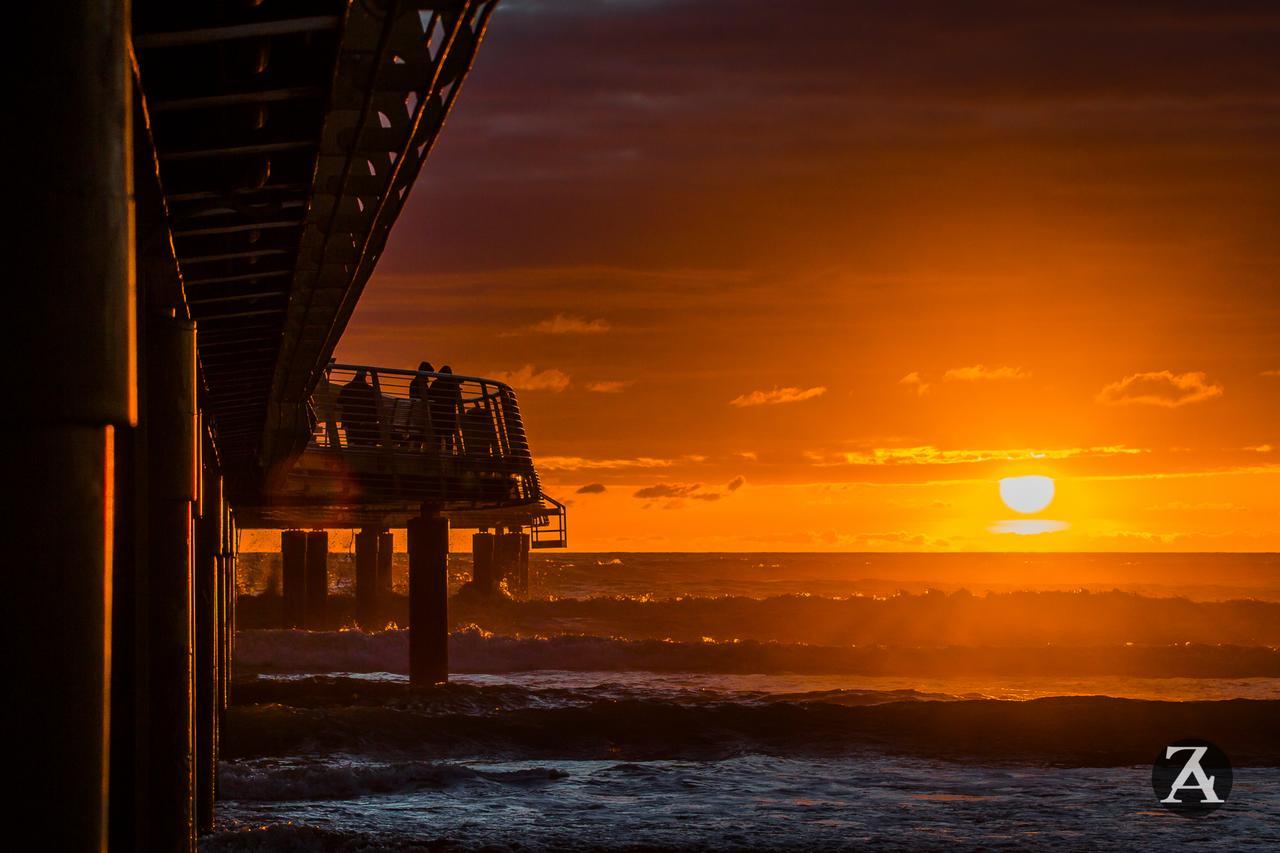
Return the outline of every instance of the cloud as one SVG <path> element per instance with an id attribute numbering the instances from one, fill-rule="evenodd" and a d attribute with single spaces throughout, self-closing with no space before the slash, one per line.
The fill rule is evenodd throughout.
<path id="1" fill-rule="evenodd" d="M 805 389 L 795 387 L 775 388 L 769 391 L 757 390 L 740 396 L 728 402 L 731 406 L 748 407 L 766 405 L 774 405 L 804 401 L 822 396 L 828 389 L 822 385 Z"/>
<path id="2" fill-rule="evenodd" d="M 634 493 L 634 497 L 642 499 L 677 498 L 692 497 L 696 491 L 700 489 L 701 484 L 689 484 L 659 483 L 638 490 Z"/>
<path id="3" fill-rule="evenodd" d="M 1031 374 L 1019 367 L 1005 365 L 997 366 L 989 366 L 981 364 L 947 369 L 941 379 L 945 382 L 971 382 L 1012 380 L 1029 378 Z M 899 384 L 914 389 L 918 396 L 925 396 L 934 386 L 926 375 L 918 371 L 913 371 L 899 379 Z"/>
<path id="4" fill-rule="evenodd" d="M 744 460 L 751 462 L 757 462 L 759 458 L 757 453 L 753 451 L 739 451 L 735 455 Z"/>
<path id="5" fill-rule="evenodd" d="M 595 469 L 600 470 L 611 470 L 637 468 L 646 469 L 671 467 L 675 460 L 646 457 L 624 458 L 594 458 L 562 456 L 546 456 L 536 459 L 538 469 L 563 471 Z"/>
<path id="6" fill-rule="evenodd" d="M 931 386 L 922 376 L 919 372 L 914 371 L 904 376 L 899 380 L 899 384 L 905 385 L 914 389 L 918 396 L 922 396 L 927 393 Z"/>
<path id="7" fill-rule="evenodd" d="M 1005 366 L 990 367 L 980 364 L 970 366 L 948 369 L 943 376 L 943 381 L 987 381 L 1020 379 L 1029 378 L 1031 374 L 1019 367 Z"/>
<path id="8" fill-rule="evenodd" d="M 602 380 L 592 382 L 587 385 L 587 390 L 591 392 L 600 393 L 613 394 L 620 393 L 628 387 L 633 384 L 633 380 Z"/>
<path id="9" fill-rule="evenodd" d="M 996 449 L 943 449 L 930 445 L 912 447 L 878 448 L 825 455 L 811 451 L 804 452 L 805 458 L 816 465 L 826 466 L 843 464 L 880 466 L 895 465 L 937 465 L 968 464 L 997 461 L 1051 460 L 1087 456 L 1136 455 L 1149 451 L 1120 445 L 1074 448 L 1040 449 L 1028 448 Z"/>
<path id="10" fill-rule="evenodd" d="M 734 492 L 741 488 L 746 482 L 743 476 L 739 475 L 732 479 L 726 486 L 726 490 L 730 492 Z"/>
<path id="11" fill-rule="evenodd" d="M 575 494 L 598 494 L 605 493 L 607 490 L 605 485 L 601 483 L 593 483 L 584 485 L 576 490 Z"/>
<path id="12" fill-rule="evenodd" d="M 533 365 L 527 364 L 513 372 L 495 372 L 490 374 L 491 378 L 510 385 L 517 390 L 526 391 L 544 391 L 561 392 L 570 386 L 570 377 L 562 371 L 554 368 L 537 371 Z"/>
<path id="13" fill-rule="evenodd" d="M 1165 371 L 1137 373 L 1105 386 L 1095 398 L 1098 403 L 1109 405 L 1126 405 L 1137 404 L 1173 408 L 1204 401 L 1221 396 L 1224 392 L 1223 386 L 1208 381 L 1205 373 L 1197 371 L 1177 374 Z"/>
<path id="14" fill-rule="evenodd" d="M 599 334 L 609 331 L 611 327 L 606 320 L 599 318 L 590 320 L 580 317 L 561 314 L 557 314 L 551 318 L 542 321 L 529 328 L 532 333 L 543 334 L 559 335 L 570 334 Z"/>
<path id="15" fill-rule="evenodd" d="M 1259 375 L 1266 377 L 1280 377 L 1280 369 L 1269 369 L 1261 371 Z"/>
<path id="16" fill-rule="evenodd" d="M 1035 519 L 1014 519 L 997 521 L 989 529 L 990 533 L 1001 534 L 1010 534 L 1022 536 L 1036 535 L 1061 531 L 1071 527 L 1067 522 L 1057 520 Z"/>

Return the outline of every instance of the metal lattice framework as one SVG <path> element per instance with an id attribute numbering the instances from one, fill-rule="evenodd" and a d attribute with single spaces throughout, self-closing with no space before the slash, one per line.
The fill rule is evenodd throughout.
<path id="1" fill-rule="evenodd" d="M 264 487 L 263 471 L 291 462 L 306 443 L 306 402 L 347 322 L 410 189 L 460 89 L 497 0 L 443 2 L 383 0 L 269 0 L 246 4 L 174 3 L 140 0 L 134 4 L 134 49 L 187 305 L 199 328 L 199 351 L 206 401 L 235 492 L 251 499 Z"/>

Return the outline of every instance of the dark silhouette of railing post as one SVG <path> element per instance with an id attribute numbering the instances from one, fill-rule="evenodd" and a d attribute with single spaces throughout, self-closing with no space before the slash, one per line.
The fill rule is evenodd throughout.
<path id="1" fill-rule="evenodd" d="M 419 687 L 448 681 L 448 640 L 449 628 L 447 611 L 448 581 L 449 521 L 425 506 L 421 516 L 409 520 L 407 529 L 409 556 L 410 683 Z"/>
<path id="2" fill-rule="evenodd" d="M 116 494 L 115 446 L 135 423 L 129 229 L 127 21 L 123 2 L 72 2 L 24 8 L 22 35 L 7 44 L 10 115 L 38 117 L 38 131 L 6 134 L 6 160 L 14 165 L 5 193 L 22 205 L 10 233 L 6 278 L 17 302 L 6 307 L 0 340 L 15 377 L 6 396 L 4 540 L 12 566 L 1 617 L 17 641 L 25 640 L 40 652 L 14 649 L 7 660 L 5 685 L 11 732 L 39 752 L 39 761 L 20 763 L 17 819 L 38 832 L 39 847 L 50 850 L 100 849 L 105 843 L 110 677 L 112 547 Z"/>

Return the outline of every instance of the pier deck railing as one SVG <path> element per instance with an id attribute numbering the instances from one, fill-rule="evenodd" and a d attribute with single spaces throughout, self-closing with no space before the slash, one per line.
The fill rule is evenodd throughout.
<path id="1" fill-rule="evenodd" d="M 311 398 L 312 428 L 308 445 L 273 496 L 272 514 L 310 506 L 316 519 L 367 518 L 378 514 L 396 516 L 428 503 L 447 513 L 470 513 L 499 525 L 547 527 L 541 534 L 548 547 L 563 539 L 563 506 L 542 493 L 515 392 L 504 382 L 473 376 L 334 363 L 329 365 Z"/>

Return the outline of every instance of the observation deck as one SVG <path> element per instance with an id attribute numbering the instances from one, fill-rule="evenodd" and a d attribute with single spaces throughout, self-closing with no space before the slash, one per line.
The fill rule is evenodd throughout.
<path id="1" fill-rule="evenodd" d="M 238 507 L 241 528 L 337 527 L 386 528 L 403 527 L 426 506 L 458 528 L 529 528 L 533 548 L 563 547 L 567 542 L 565 506 L 542 492 L 514 389 L 502 382 L 475 376 L 334 363 L 327 367 L 310 398 L 310 436 L 300 456 L 266 488 L 262 505 Z"/>

